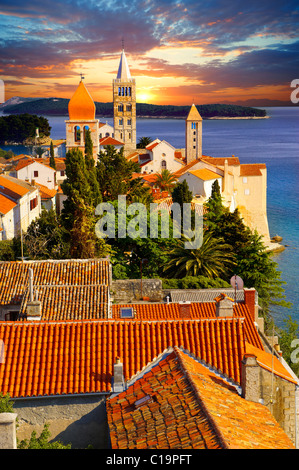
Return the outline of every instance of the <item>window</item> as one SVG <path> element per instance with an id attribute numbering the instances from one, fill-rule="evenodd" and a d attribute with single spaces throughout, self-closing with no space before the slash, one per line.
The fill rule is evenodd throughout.
<path id="1" fill-rule="evenodd" d="M 127 104 L 126 109 L 127 112 L 131 112 L 132 110 L 132 105 L 128 105 Z"/>
<path id="2" fill-rule="evenodd" d="M 105 137 L 109 137 L 110 136 L 109 132 L 106 132 L 105 135 Z"/>
<path id="3" fill-rule="evenodd" d="M 102 133 L 100 133 L 99 136 L 100 140 L 102 137 Z"/>
<path id="4" fill-rule="evenodd" d="M 122 87 L 122 96 L 124 96 L 124 87 Z"/>
<path id="5" fill-rule="evenodd" d="M 132 122 L 131 119 L 128 119 L 127 121 L 127 125 L 131 125 Z"/>
<path id="6" fill-rule="evenodd" d="M 127 87 L 125 87 L 125 96 L 127 96 Z"/>
<path id="7" fill-rule="evenodd" d="M 34 199 L 30 200 L 30 210 L 33 210 L 36 206 L 37 208 L 38 202 L 38 198 L 37 195 Z"/>
<path id="8" fill-rule="evenodd" d="M 193 135 L 196 135 L 196 131 L 195 132 L 194 130 Z"/>
<path id="9" fill-rule="evenodd" d="M 60 172 L 61 177 L 65 176 L 65 172 L 66 171 L 62 170 Z"/>
<path id="10" fill-rule="evenodd" d="M 193 138 L 193 141 L 196 142 L 196 138 Z"/>
<path id="11" fill-rule="evenodd" d="M 123 318 L 132 318 L 134 317 L 134 313 L 133 308 L 121 308 L 120 311 L 120 317 Z"/>
<path id="12" fill-rule="evenodd" d="M 119 119 L 119 125 L 123 125 L 123 119 Z"/>
<path id="13" fill-rule="evenodd" d="M 131 96 L 131 87 L 128 87 L 128 96 Z"/>
<path id="14" fill-rule="evenodd" d="M 196 149 L 196 146 L 193 146 L 193 149 Z"/>
<path id="15" fill-rule="evenodd" d="M 118 95 L 121 96 L 121 87 L 119 87 L 118 90 Z"/>
<path id="16" fill-rule="evenodd" d="M 250 190 L 249 189 L 245 189 L 244 192 L 245 195 L 250 195 Z"/>
<path id="17" fill-rule="evenodd" d="M 74 131 L 74 138 L 75 142 L 80 142 L 80 134 L 81 136 L 80 128 L 79 126 L 75 126 Z"/>
<path id="18" fill-rule="evenodd" d="M 196 124 L 197 123 L 193 122 L 191 127 L 193 128 L 191 129 L 196 129 Z"/>
<path id="19" fill-rule="evenodd" d="M 38 177 L 38 171 L 34 171 L 34 177 Z"/>
<path id="20" fill-rule="evenodd" d="M 162 169 L 166 169 L 167 167 L 167 162 L 164 160 L 162 160 L 161 163 L 161 167 Z"/>
<path id="21" fill-rule="evenodd" d="M 83 131 L 84 140 L 85 142 L 86 134 L 87 130 L 89 130 L 89 126 L 84 126 Z"/>
<path id="22" fill-rule="evenodd" d="M 124 108 L 123 110 L 123 105 L 118 105 L 118 110 L 119 112 L 123 112 Z"/>
<path id="23" fill-rule="evenodd" d="M 243 177 L 243 183 L 247 183 L 248 182 L 247 177 Z"/>
<path id="24" fill-rule="evenodd" d="M 129 133 L 129 139 L 131 139 L 131 133 Z"/>

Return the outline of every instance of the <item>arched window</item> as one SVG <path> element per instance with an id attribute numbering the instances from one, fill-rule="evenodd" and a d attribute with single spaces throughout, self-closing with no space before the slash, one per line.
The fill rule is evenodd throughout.
<path id="1" fill-rule="evenodd" d="M 124 87 L 122 87 L 122 96 L 124 96 Z"/>
<path id="2" fill-rule="evenodd" d="M 128 88 L 126 86 L 125 88 L 125 96 L 127 96 L 128 92 Z"/>
<path id="3" fill-rule="evenodd" d="M 164 160 L 162 160 L 161 163 L 161 168 L 163 169 L 167 169 L 167 162 Z"/>
<path id="4" fill-rule="evenodd" d="M 80 128 L 79 126 L 75 126 L 74 129 L 74 138 L 75 142 L 80 142 L 81 133 Z"/>
<path id="5" fill-rule="evenodd" d="M 118 95 L 121 96 L 121 87 L 119 87 L 118 90 Z"/>
<path id="6" fill-rule="evenodd" d="M 131 87 L 128 87 L 128 96 L 131 96 Z"/>
<path id="7" fill-rule="evenodd" d="M 108 133 L 107 131 L 105 134 L 105 137 L 109 137 L 110 135 L 109 131 Z"/>
<path id="8" fill-rule="evenodd" d="M 84 126 L 83 130 L 84 142 L 86 139 L 86 133 L 89 129 L 89 126 L 85 125 L 87 126 Z"/>

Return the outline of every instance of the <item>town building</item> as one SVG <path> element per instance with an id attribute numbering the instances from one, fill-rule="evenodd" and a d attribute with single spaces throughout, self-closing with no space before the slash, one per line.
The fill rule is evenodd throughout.
<path id="1" fill-rule="evenodd" d="M 40 159 L 26 158 L 18 161 L 17 165 L 12 168 L 9 172 L 9 175 L 32 184 L 34 182 L 39 184 L 45 186 L 51 190 L 57 188 L 56 175 L 56 170 L 46 163 L 44 159 Z"/>
<path id="2" fill-rule="evenodd" d="M 295 448 L 298 427 L 298 379 L 283 359 L 278 347 L 263 333 L 263 322 L 258 316 L 257 296 L 254 289 L 226 292 L 171 291 L 161 293 L 158 280 L 147 280 L 156 296 L 156 300 L 112 303 L 117 285 L 112 280 L 109 259 L 96 260 L 76 260 L 0 262 L 0 301 L 1 307 L 0 338 L 4 346 L 4 359 L 0 365 L 0 390 L 11 395 L 18 418 L 18 438 L 28 438 L 33 430 L 40 432 L 45 422 L 49 423 L 52 436 L 76 447 L 86 447 L 89 443 L 98 448 L 180 448 L 183 442 L 191 448 L 218 446 L 228 448 Z M 139 416 L 140 428 L 152 425 L 152 431 L 144 432 L 142 440 L 129 423 Z M 182 404 L 171 416 L 163 413 L 170 403 Z M 204 437 L 200 425 L 204 418 L 211 426 Z M 220 406 L 222 410 L 218 419 L 214 409 Z M 190 395 L 190 379 L 196 381 Z M 159 440 L 157 436 L 163 428 L 164 439 Z M 140 280 L 127 280 L 128 286 L 131 282 L 140 285 Z M 238 419 L 233 419 L 233 411 L 238 412 Z M 126 295 L 131 296 L 129 285 Z M 146 294 L 151 290 L 147 284 Z M 162 397 L 157 391 L 163 389 Z M 190 406 L 194 413 L 190 415 Z"/>
<path id="3" fill-rule="evenodd" d="M 37 218 L 41 212 L 41 199 L 39 190 L 37 186 L 28 184 L 27 182 L 5 175 L 0 175 L 0 240 L 10 240 L 20 235 L 23 230 L 25 233 L 31 222 Z"/>

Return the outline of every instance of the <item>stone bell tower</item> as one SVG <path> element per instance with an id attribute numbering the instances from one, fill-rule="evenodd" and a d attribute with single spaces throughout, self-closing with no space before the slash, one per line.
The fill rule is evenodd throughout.
<path id="1" fill-rule="evenodd" d="M 193 161 L 202 157 L 202 118 L 199 113 L 195 105 L 193 103 L 192 105 L 187 118 L 185 122 L 186 123 L 185 128 L 186 153 L 187 164 Z"/>
<path id="2" fill-rule="evenodd" d="M 136 86 L 135 79 L 131 77 L 131 74 L 128 65 L 125 53 L 123 48 L 120 60 L 119 67 L 116 79 L 113 80 L 113 94 L 114 116 L 114 138 L 124 143 L 124 155 L 127 155 L 136 150 Z"/>

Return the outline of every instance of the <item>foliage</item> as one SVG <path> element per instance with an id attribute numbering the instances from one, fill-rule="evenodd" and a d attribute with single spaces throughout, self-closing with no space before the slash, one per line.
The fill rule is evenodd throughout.
<path id="1" fill-rule="evenodd" d="M 13 241 L 11 240 L 2 240 L 4 241 L 0 241 L 0 260 L 3 261 L 11 261 L 16 259 L 13 243 Z"/>
<path id="2" fill-rule="evenodd" d="M 16 155 L 11 151 L 13 150 L 4 150 L 0 148 L 0 158 L 3 158 L 7 160 L 10 159 Z"/>
<path id="3" fill-rule="evenodd" d="M 143 137 L 139 138 L 139 140 L 137 144 L 137 148 L 141 148 L 143 149 L 152 142 L 152 139 L 149 137 Z"/>
<path id="4" fill-rule="evenodd" d="M 54 154 L 54 147 L 53 142 L 51 139 L 50 150 L 50 158 L 49 162 L 50 166 L 54 169 L 56 169 L 55 159 Z"/>
<path id="5" fill-rule="evenodd" d="M 181 279 L 162 279 L 162 289 L 202 289 L 225 288 L 231 288 L 230 284 L 220 278 L 211 279 L 204 276 L 198 275 L 200 276 L 187 276 Z"/>
<path id="6" fill-rule="evenodd" d="M 0 392 L 0 413 L 12 413 L 14 412 L 13 407 L 14 403 L 11 399 L 10 395 L 8 393 L 5 395 L 4 396 L 2 392 Z"/>
<path id="7" fill-rule="evenodd" d="M 279 343 L 282 353 L 283 357 L 298 377 L 299 375 L 299 352 L 295 352 L 299 345 L 299 326 L 297 322 L 292 320 L 291 316 L 287 316 L 289 317 L 284 321 L 287 327 L 279 330 Z"/>
<path id="8" fill-rule="evenodd" d="M 98 162 L 96 167 L 97 171 L 97 178 L 99 185 L 102 199 L 104 202 L 116 200 L 119 195 L 126 195 L 128 201 L 145 198 L 149 203 L 151 200 L 150 189 L 142 185 L 141 178 L 132 178 L 133 173 L 140 173 L 140 168 L 138 164 L 127 160 L 123 154 L 123 148 L 119 151 L 116 150 L 114 146 L 109 145 L 105 147 L 105 152 L 101 151 L 99 155 Z"/>
<path id="9" fill-rule="evenodd" d="M 40 146 L 37 147 L 36 146 L 34 150 L 38 158 L 41 158 L 44 153 L 45 153 L 45 149 Z"/>
<path id="10" fill-rule="evenodd" d="M 41 116 L 34 115 L 28 114 L 23 114 L 13 115 L 14 114 L 6 116 L 0 116 L 0 143 L 10 142 L 19 143 L 23 143 L 23 141 L 29 138 L 35 138 L 36 128 L 38 128 L 40 137 L 49 136 L 51 128 L 48 121 L 45 117 Z"/>
<path id="11" fill-rule="evenodd" d="M 89 183 L 92 195 L 93 201 L 93 206 L 95 207 L 102 201 L 99 184 L 97 180 L 97 174 L 95 166 L 95 161 L 93 155 L 93 145 L 89 128 L 85 134 L 85 162 L 87 174 L 87 178 Z"/>
<path id="12" fill-rule="evenodd" d="M 155 182 L 155 185 L 162 191 L 166 191 L 171 192 L 175 186 L 177 181 L 177 177 L 167 169 L 163 169 L 158 175 L 157 173 L 157 178 Z"/>
<path id="13" fill-rule="evenodd" d="M 201 275 L 210 278 L 224 277 L 228 269 L 234 264 L 233 256 L 230 251 L 230 246 L 224 242 L 221 238 L 218 239 L 204 232 L 202 245 L 196 249 L 186 249 L 184 243 L 183 239 L 180 240 L 178 246 L 169 252 L 169 260 L 165 266 L 164 270 L 164 274 L 166 277 L 169 275 L 174 278 L 181 278 L 187 276 L 196 276 Z"/>
<path id="14" fill-rule="evenodd" d="M 60 218 L 53 209 L 47 210 L 43 209 L 41 213 L 40 217 L 31 222 L 24 237 L 25 247 L 26 245 L 26 251 L 31 259 L 63 259 L 69 257 L 69 239 L 68 234 L 62 225 Z"/>
<path id="15" fill-rule="evenodd" d="M 49 425 L 46 423 L 39 437 L 37 437 L 36 431 L 33 431 L 29 440 L 22 440 L 18 445 L 18 449 L 71 449 L 71 444 L 66 445 L 59 441 L 49 442 L 51 435 L 49 429 Z"/>
<path id="16" fill-rule="evenodd" d="M 172 199 L 174 203 L 179 203 L 182 209 L 184 203 L 191 203 L 193 196 L 192 191 L 189 190 L 189 188 L 188 184 L 186 180 L 183 180 L 183 182 L 178 182 L 173 189 L 172 194 Z"/>

